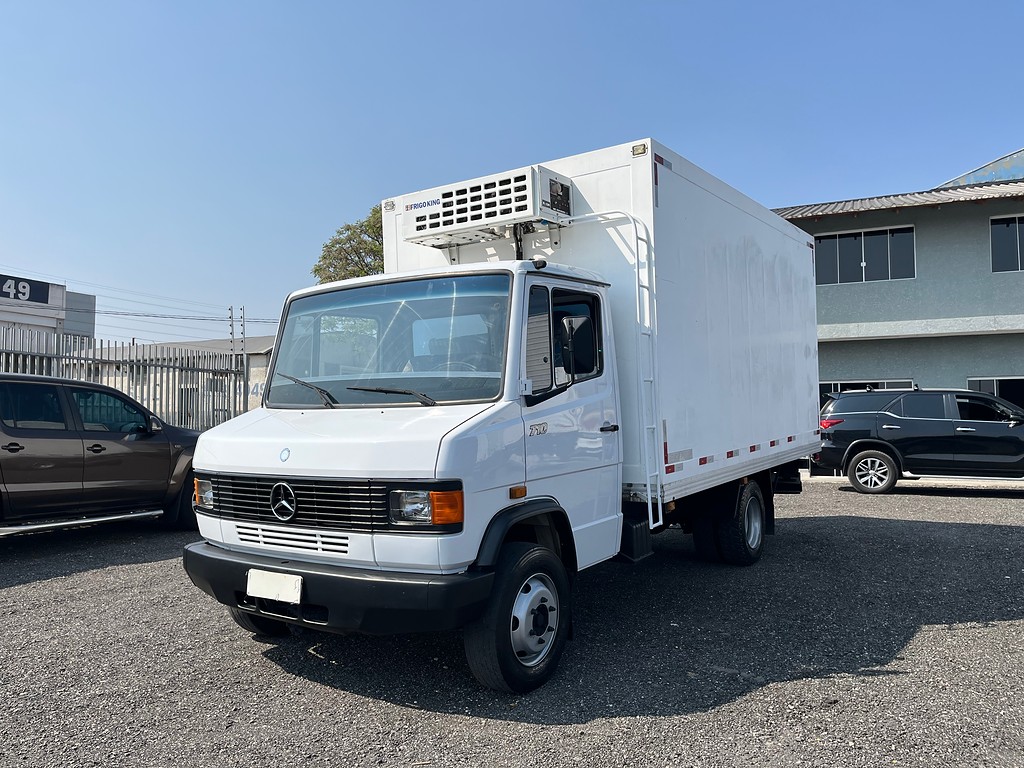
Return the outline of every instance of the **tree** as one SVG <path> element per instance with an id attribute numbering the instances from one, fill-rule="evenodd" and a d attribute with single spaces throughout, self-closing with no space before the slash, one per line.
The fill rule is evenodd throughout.
<path id="1" fill-rule="evenodd" d="M 378 203 L 370 211 L 366 218 L 340 227 L 332 238 L 323 245 L 321 256 L 312 269 L 312 273 L 320 283 L 374 274 L 383 273 L 383 240 L 381 216 L 381 208 Z"/>

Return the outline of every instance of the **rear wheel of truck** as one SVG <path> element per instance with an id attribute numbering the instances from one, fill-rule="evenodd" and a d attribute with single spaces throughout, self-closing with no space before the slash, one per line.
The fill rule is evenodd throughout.
<path id="1" fill-rule="evenodd" d="M 727 510 L 717 522 L 716 531 L 718 547 L 724 561 L 733 565 L 749 565 L 755 563 L 761 556 L 764 540 L 765 518 L 765 506 L 763 496 L 758 483 L 751 480 L 740 487 L 735 506 L 730 515 Z"/>
<path id="2" fill-rule="evenodd" d="M 240 627 L 254 634 L 272 637 L 283 637 L 290 634 L 288 626 L 285 622 L 246 612 L 229 606 L 228 610 L 231 617 Z"/>
<path id="3" fill-rule="evenodd" d="M 551 550 L 531 543 L 513 542 L 505 545 L 499 557 L 490 605 L 483 616 L 464 630 L 464 643 L 467 660 L 472 673 L 481 684 L 496 690 L 524 693 L 539 687 L 553 674 L 565 645 L 571 620 L 571 600 L 569 582 L 563 564 Z"/>

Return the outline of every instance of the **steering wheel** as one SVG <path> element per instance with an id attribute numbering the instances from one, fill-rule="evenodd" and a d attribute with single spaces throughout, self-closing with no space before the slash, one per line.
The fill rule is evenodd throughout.
<path id="1" fill-rule="evenodd" d="M 435 366 L 432 370 L 437 371 L 447 370 L 464 371 L 478 371 L 478 368 L 471 364 L 464 361 L 448 360 Z"/>

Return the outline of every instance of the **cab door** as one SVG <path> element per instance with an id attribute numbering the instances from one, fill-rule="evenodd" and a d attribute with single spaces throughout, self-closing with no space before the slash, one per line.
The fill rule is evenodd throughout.
<path id="1" fill-rule="evenodd" d="M 80 436 L 74 428 L 59 385 L 42 382 L 0 382 L 0 472 L 5 490 L 3 517 L 7 521 L 54 518 L 78 511 L 82 489 L 83 461 L 83 444 Z"/>
<path id="2" fill-rule="evenodd" d="M 610 333 L 610 322 L 600 287 L 549 280 L 536 277 L 528 283 L 526 295 L 527 326 L 523 366 L 532 391 L 524 396 L 524 417 L 527 490 L 530 498 L 550 496 L 567 512 L 576 541 L 578 565 L 582 568 L 613 556 L 618 551 L 621 534 L 621 438 L 618 401 Z"/>

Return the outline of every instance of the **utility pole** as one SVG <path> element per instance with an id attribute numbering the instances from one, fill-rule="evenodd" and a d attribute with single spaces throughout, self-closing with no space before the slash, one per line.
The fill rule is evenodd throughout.
<path id="1" fill-rule="evenodd" d="M 238 414 L 238 396 L 237 387 L 235 384 L 236 377 L 235 338 L 235 330 L 234 309 L 232 304 L 229 308 L 230 338 L 231 372 L 232 383 L 231 390 L 231 409 L 230 414 L 232 417 Z"/>
<path id="2" fill-rule="evenodd" d="M 249 400 L 249 386 L 250 382 L 249 375 L 249 369 L 246 346 L 245 308 L 243 304 L 241 307 L 241 361 L 243 373 L 243 384 L 242 411 L 247 413 Z"/>

